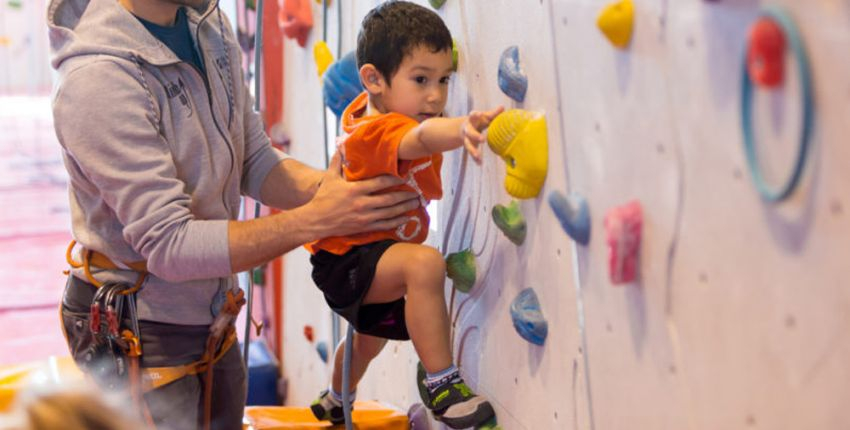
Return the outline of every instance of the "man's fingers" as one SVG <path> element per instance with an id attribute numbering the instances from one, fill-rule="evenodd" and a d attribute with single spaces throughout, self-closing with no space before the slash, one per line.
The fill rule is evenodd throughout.
<path id="1" fill-rule="evenodd" d="M 335 151 L 335 152 L 331 159 L 330 159 L 327 171 L 333 173 L 338 176 L 342 175 L 341 167 L 342 163 L 341 159 L 342 159 L 341 155 L 339 151 Z"/>
<path id="2" fill-rule="evenodd" d="M 368 194 L 394 186 L 399 185 L 404 183 L 404 180 L 394 176 L 388 175 L 383 175 L 377 177 L 358 181 L 354 183 L 355 188 L 359 193 Z"/>
<path id="3" fill-rule="evenodd" d="M 399 226 L 404 224 L 409 221 L 410 217 L 405 215 L 402 215 L 391 218 L 373 222 L 374 223 L 369 224 L 371 230 L 388 230 L 396 228 Z"/>
<path id="4" fill-rule="evenodd" d="M 362 207 L 365 209 L 372 209 L 370 216 L 375 212 L 374 219 L 388 218 L 407 211 L 417 208 L 420 204 L 417 193 L 410 191 L 397 191 L 388 193 L 368 196 L 363 198 L 364 203 Z M 390 209 L 386 212 L 376 213 L 378 210 Z"/>

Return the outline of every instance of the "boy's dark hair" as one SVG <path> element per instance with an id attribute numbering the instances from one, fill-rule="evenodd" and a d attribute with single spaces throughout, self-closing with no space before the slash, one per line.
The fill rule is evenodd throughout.
<path id="1" fill-rule="evenodd" d="M 428 46 L 434 53 L 452 49 L 452 40 L 450 32 L 439 16 L 429 9 L 406 1 L 390 0 L 372 9 L 363 20 L 358 37 L 356 54 L 358 69 L 365 64 L 373 64 L 388 82 L 398 69 L 404 57 L 411 54 L 417 46 Z"/>

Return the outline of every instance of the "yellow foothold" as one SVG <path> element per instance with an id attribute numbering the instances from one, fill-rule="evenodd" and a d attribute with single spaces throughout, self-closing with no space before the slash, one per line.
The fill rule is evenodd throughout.
<path id="1" fill-rule="evenodd" d="M 546 120 L 543 112 L 536 112 L 517 109 L 511 109 L 498 116 L 491 124 L 488 130 L 488 146 L 507 163 L 507 173 L 505 181 L 506 190 L 513 197 L 523 199 L 536 197 L 539 193 L 546 178 L 548 167 L 548 142 Z"/>
<path id="2" fill-rule="evenodd" d="M 634 21 L 634 5 L 632 0 L 623 0 L 609 5 L 600 13 L 596 24 L 606 37 L 617 47 L 623 49 L 629 45 L 632 36 Z"/>
<path id="3" fill-rule="evenodd" d="M 334 61 L 333 56 L 327 44 L 323 41 L 319 41 L 314 44 L 313 50 L 314 56 L 316 63 L 318 75 L 320 79 L 328 68 Z"/>

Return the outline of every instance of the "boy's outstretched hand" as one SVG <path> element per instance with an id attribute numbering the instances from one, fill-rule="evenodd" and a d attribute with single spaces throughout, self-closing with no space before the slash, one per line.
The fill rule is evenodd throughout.
<path id="1" fill-rule="evenodd" d="M 480 165 L 482 158 L 480 146 L 485 140 L 482 133 L 498 115 L 504 111 L 504 107 L 500 106 L 495 109 L 488 111 L 471 111 L 467 117 L 467 120 L 463 122 L 461 129 L 464 141 L 464 147 L 476 163 Z"/>

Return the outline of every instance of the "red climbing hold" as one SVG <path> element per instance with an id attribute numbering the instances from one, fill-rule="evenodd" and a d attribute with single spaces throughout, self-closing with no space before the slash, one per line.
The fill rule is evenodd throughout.
<path id="1" fill-rule="evenodd" d="M 307 38 L 313 26 L 312 8 L 310 4 L 309 0 L 281 0 L 282 4 L 280 9 L 278 18 L 279 24 L 286 37 L 296 39 L 298 43 L 301 47 L 305 47 Z"/>
<path id="2" fill-rule="evenodd" d="M 303 332 L 305 337 L 308 341 L 312 343 L 314 340 L 314 336 L 313 327 L 309 325 L 305 325 L 303 329 Z"/>
<path id="3" fill-rule="evenodd" d="M 784 79 L 784 70 L 786 42 L 782 28 L 774 21 L 767 17 L 762 17 L 751 27 L 749 35 L 749 44 L 747 52 L 747 66 L 752 81 L 761 86 L 768 88 L 774 88 L 780 86 Z"/>
<path id="4" fill-rule="evenodd" d="M 638 268 L 638 257 L 641 240 L 642 218 L 642 208 L 639 201 L 635 200 L 623 205 L 609 210 L 604 221 L 609 251 L 609 271 L 611 282 L 616 285 L 628 283 L 635 280 Z"/>

